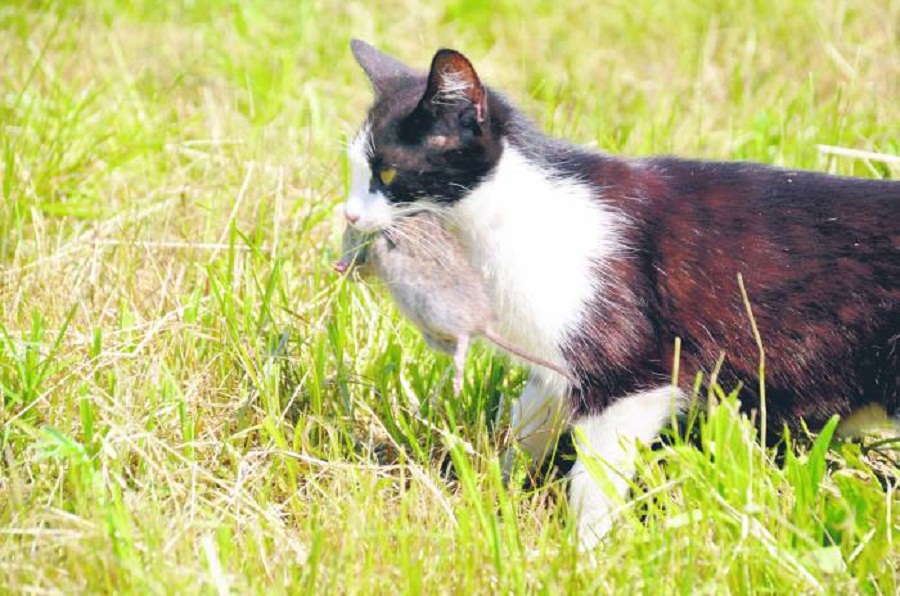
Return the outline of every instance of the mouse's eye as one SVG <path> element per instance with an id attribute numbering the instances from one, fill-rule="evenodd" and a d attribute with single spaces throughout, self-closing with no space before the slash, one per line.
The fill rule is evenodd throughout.
<path id="1" fill-rule="evenodd" d="M 385 186 L 389 186 L 393 181 L 397 174 L 396 168 L 391 167 L 387 167 L 379 171 L 378 175 L 380 180 Z"/>

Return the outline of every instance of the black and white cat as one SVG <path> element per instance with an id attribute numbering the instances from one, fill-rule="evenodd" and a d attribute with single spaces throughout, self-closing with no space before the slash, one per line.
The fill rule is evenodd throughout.
<path id="1" fill-rule="evenodd" d="M 900 404 L 900 182 L 854 179 L 752 164 L 691 161 L 672 158 L 626 159 L 593 152 L 544 136 L 499 93 L 483 85 L 469 61 L 455 50 L 438 51 L 427 74 L 419 73 L 361 41 L 353 41 L 351 49 L 375 88 L 376 99 L 362 128 L 349 147 L 353 184 L 343 209 L 350 224 L 365 232 L 388 228 L 400 216 L 425 209 L 443 213 L 486 278 L 496 308 L 498 331 L 521 347 L 570 371 L 581 383 L 574 389 L 559 374 L 537 369 L 510 414 L 517 442 L 539 462 L 565 425 L 576 427 L 581 453 L 571 473 L 570 494 L 582 546 L 590 547 L 610 529 L 612 501 L 585 469 L 584 456 L 595 456 L 613 470 L 607 480 L 623 496 L 633 472 L 633 441 L 651 442 L 681 404 L 695 372 L 711 370 L 722 352 L 728 354 L 718 378 L 727 387 L 743 382 L 742 400 L 748 408 L 758 407 L 757 349 L 735 275 L 742 273 L 767 353 L 767 410 L 773 425 L 805 419 L 811 426 L 871 403 L 894 415 Z M 680 391 L 670 386 L 674 338 L 682 338 Z"/>

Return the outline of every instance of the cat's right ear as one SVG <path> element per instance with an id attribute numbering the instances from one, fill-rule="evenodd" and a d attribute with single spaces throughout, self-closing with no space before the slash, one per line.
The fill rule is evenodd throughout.
<path id="1" fill-rule="evenodd" d="M 421 105 L 434 114 L 440 114 L 451 110 L 459 114 L 469 112 L 474 115 L 474 124 L 481 128 L 487 118 L 487 94 L 472 64 L 463 54 L 451 49 L 441 49 L 434 56 L 430 70 L 426 90 Z"/>
<path id="2" fill-rule="evenodd" d="M 370 80 L 377 95 L 384 95 L 390 88 L 391 82 L 400 79 L 415 77 L 417 73 L 396 59 L 384 53 L 367 43 L 357 39 L 352 39 L 350 44 L 353 55 Z"/>

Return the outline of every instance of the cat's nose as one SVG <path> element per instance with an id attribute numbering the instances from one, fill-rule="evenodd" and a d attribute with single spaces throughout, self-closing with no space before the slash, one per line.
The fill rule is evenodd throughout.
<path id="1" fill-rule="evenodd" d="M 354 224 L 358 222 L 360 218 L 360 215 L 345 208 L 344 213 L 345 218 L 350 225 Z"/>

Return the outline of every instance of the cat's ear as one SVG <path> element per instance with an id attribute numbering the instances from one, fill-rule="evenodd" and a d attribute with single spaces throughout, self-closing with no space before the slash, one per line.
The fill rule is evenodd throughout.
<path id="1" fill-rule="evenodd" d="M 391 81 L 414 77 L 418 74 L 412 69 L 408 67 L 395 58 L 358 39 L 352 39 L 350 44 L 353 55 L 370 80 L 376 93 L 380 96 L 389 90 Z"/>
<path id="2" fill-rule="evenodd" d="M 441 49 L 434 56 L 429 73 L 427 87 L 421 103 L 427 109 L 433 113 L 439 114 L 451 109 L 461 113 L 472 108 L 474 112 L 475 122 L 480 126 L 487 120 L 487 104 L 486 93 L 473 66 L 464 55 L 454 50 Z"/>

